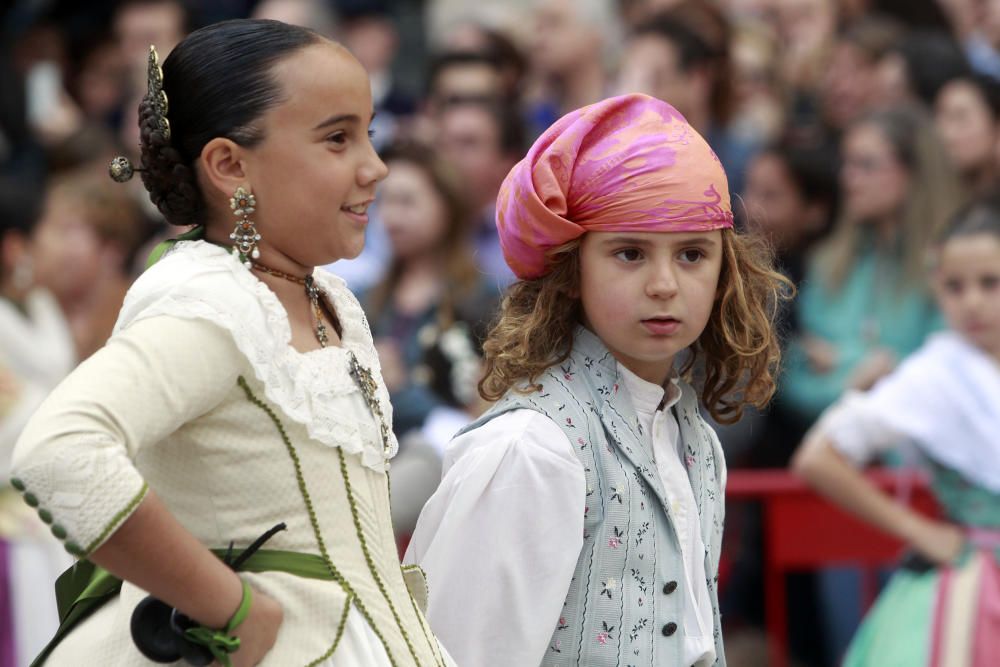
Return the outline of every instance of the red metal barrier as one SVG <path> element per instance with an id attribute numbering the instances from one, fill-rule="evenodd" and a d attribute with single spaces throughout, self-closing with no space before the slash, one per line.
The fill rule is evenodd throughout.
<path id="1" fill-rule="evenodd" d="M 791 571 L 814 570 L 837 565 L 850 564 L 860 566 L 865 574 L 863 581 L 863 598 L 867 609 L 877 592 L 876 572 L 879 567 L 894 564 L 904 546 L 897 540 L 846 513 L 819 496 L 799 479 L 783 469 L 769 470 L 730 470 L 726 489 L 727 503 L 760 502 L 764 535 L 765 597 L 765 612 L 771 667 L 786 667 L 788 663 L 788 624 L 786 602 L 785 575 Z M 875 470 L 866 474 L 878 486 L 922 512 L 932 516 L 938 515 L 937 505 L 929 490 L 927 477 L 920 472 Z"/>

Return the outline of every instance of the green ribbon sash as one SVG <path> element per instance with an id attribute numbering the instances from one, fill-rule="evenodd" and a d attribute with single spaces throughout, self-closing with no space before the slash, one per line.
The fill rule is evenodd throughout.
<path id="1" fill-rule="evenodd" d="M 102 606 L 120 593 L 122 580 L 87 560 L 80 560 L 57 578 L 55 586 L 60 625 L 53 638 L 29 667 L 41 667 L 62 639 L 78 625 Z M 287 551 L 261 549 L 250 556 L 240 567 L 240 572 L 251 572 L 255 573 L 271 571 L 282 572 L 305 578 L 332 581 L 333 577 L 323 558 L 318 555 Z M 217 549 L 212 552 L 221 559 L 227 550 Z"/>

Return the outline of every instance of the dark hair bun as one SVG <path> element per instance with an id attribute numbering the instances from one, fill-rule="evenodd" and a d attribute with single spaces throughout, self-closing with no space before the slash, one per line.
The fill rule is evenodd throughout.
<path id="1" fill-rule="evenodd" d="M 204 207 L 203 198 L 197 183 L 194 171 L 164 135 L 157 118 L 157 112 L 150 99 L 146 96 L 139 105 L 140 140 L 142 148 L 141 159 L 141 177 L 153 203 L 172 225 L 192 225 L 201 223 L 200 215 Z"/>

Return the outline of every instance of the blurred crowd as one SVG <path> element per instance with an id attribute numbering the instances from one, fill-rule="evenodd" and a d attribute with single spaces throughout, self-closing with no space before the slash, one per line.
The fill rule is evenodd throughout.
<path id="1" fill-rule="evenodd" d="M 344 43 L 370 72 L 376 111 L 373 140 L 392 172 L 381 187 L 362 256 L 327 268 L 346 279 L 366 309 L 394 404 L 395 429 L 403 445 L 393 484 L 397 529 L 405 534 L 437 482 L 441 452 L 451 435 L 485 407 L 477 395 L 481 342 L 511 275 L 504 262 L 494 225 L 494 204 L 502 179 L 541 131 L 566 112 L 615 94 L 640 91 L 670 102 L 706 138 L 726 168 L 740 226 L 768 236 L 782 271 L 798 285 L 797 297 L 778 313 L 787 354 L 774 406 L 720 431 L 731 467 L 784 467 L 815 418 L 848 388 L 867 389 L 944 325 L 925 284 L 926 248 L 937 227 L 968 198 L 995 190 L 1000 162 L 1000 0 L 477 0 L 139 0 L 76 2 L 13 0 L 2 17 L 0 48 L 0 472 L 6 471 L 13 442 L 25 420 L 55 384 L 108 339 L 127 290 L 154 244 L 184 230 L 166 228 L 137 178 L 123 186 L 109 181 L 106 164 L 117 153 L 138 158 L 137 104 L 146 89 L 146 62 L 150 43 L 165 57 L 186 32 L 213 21 L 251 16 L 302 24 Z M 793 614 L 793 648 L 802 664 L 833 665 L 860 612 L 837 613 L 838 595 L 806 583 L 801 614 Z M 738 565 L 723 602 L 727 628 L 751 630 L 762 623 L 754 518 L 733 516 L 726 548 Z M 0 565 L 17 558 L 62 564 L 61 555 L 45 546 L 45 531 L 18 499 L 0 499 Z M 27 595 L 13 579 L 0 586 L 3 596 Z M 39 601 L 38 616 L 54 613 Z M 47 640 L 51 622 L 36 631 Z"/>

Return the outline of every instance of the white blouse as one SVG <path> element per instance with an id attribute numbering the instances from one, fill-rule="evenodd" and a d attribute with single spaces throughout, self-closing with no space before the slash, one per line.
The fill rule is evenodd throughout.
<path id="1" fill-rule="evenodd" d="M 848 392 L 822 416 L 815 429 L 829 438 L 840 452 L 858 465 L 866 463 L 885 451 L 902 444 L 914 445 L 918 452 L 958 472 L 972 482 L 994 492 L 1000 492 L 1000 385 L 1000 363 L 954 332 L 946 331 L 933 334 L 920 349 L 905 359 L 895 371 L 881 380 L 869 392 Z"/>
<path id="2" fill-rule="evenodd" d="M 403 561 L 420 565 L 427 574 L 430 594 L 427 616 L 436 635 L 459 665 L 466 667 L 532 666 L 542 662 L 567 595 L 583 543 L 586 486 L 584 472 L 572 445 L 555 421 L 531 409 L 512 410 L 453 440 L 445 453 L 443 482 L 423 510 Z M 619 366 L 652 448 L 661 480 L 673 511 L 684 563 L 685 585 L 689 598 L 684 617 L 686 665 L 710 665 L 715 659 L 713 617 L 704 568 L 705 545 L 699 529 L 698 510 L 679 448 L 679 427 L 670 409 L 681 396 L 673 382 L 666 402 L 663 388 L 645 381 Z"/>

